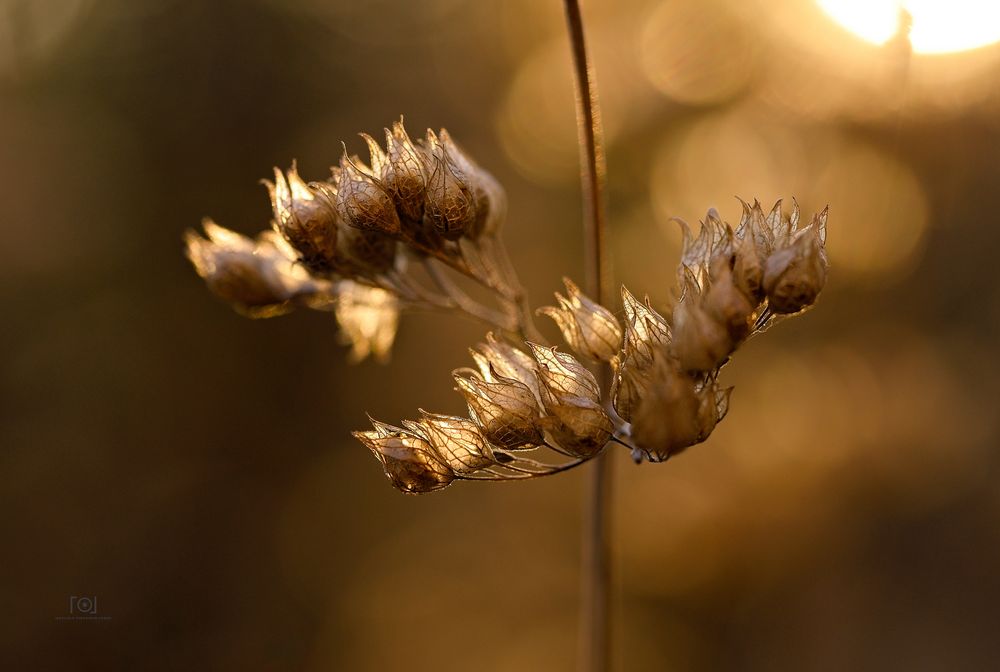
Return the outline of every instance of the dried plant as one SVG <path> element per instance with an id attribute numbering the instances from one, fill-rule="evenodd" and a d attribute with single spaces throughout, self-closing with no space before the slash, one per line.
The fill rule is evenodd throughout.
<path id="1" fill-rule="evenodd" d="M 451 372 L 468 408 L 468 418 L 426 412 L 397 426 L 371 419 L 372 429 L 353 433 L 377 458 L 393 486 L 406 493 L 436 492 L 457 481 L 511 481 L 557 474 L 595 459 L 615 443 L 628 449 L 635 462 L 662 462 L 707 439 L 728 410 L 732 388 L 720 384 L 720 371 L 744 342 L 780 320 L 812 307 L 827 278 L 826 209 L 803 226 L 797 202 L 786 216 L 779 201 L 766 213 L 758 201 L 746 204 L 735 228 L 709 210 L 696 235 L 681 221 L 683 243 L 673 303 L 660 312 L 622 286 L 620 312 L 603 303 L 601 178 L 603 170 L 593 84 L 583 45 L 582 22 L 575 1 L 566 1 L 576 60 L 589 227 L 592 297 L 565 278 L 566 295 L 555 293 L 556 304 L 536 311 L 554 321 L 569 350 L 547 344 L 534 326 L 524 292 L 500 238 L 507 200 L 499 183 L 463 151 L 443 128 L 412 141 L 401 120 L 385 131 L 385 148 L 365 133 L 369 163 L 345 152 L 326 180 L 306 183 L 293 165 L 266 184 L 273 211 L 272 229 L 252 240 L 205 220 L 205 236 L 187 233 L 187 255 L 211 290 L 247 317 L 274 317 L 298 307 L 334 312 L 355 361 L 370 355 L 383 360 L 391 349 L 400 310 L 430 310 L 460 313 L 485 323 L 492 330 L 470 351 L 473 366 Z M 470 297 L 456 281 L 460 276 L 479 284 L 492 296 L 489 305 Z"/>
<path id="2" fill-rule="evenodd" d="M 469 419 L 425 413 L 399 428 L 373 420 L 374 430 L 354 434 L 381 462 L 390 481 L 405 493 L 437 491 L 456 480 L 515 480 L 563 472 L 600 454 L 611 441 L 627 447 L 635 461 L 660 462 L 707 438 L 726 413 L 732 388 L 719 387 L 719 372 L 742 343 L 779 320 L 811 307 L 824 284 L 828 265 L 825 253 L 826 210 L 803 227 L 797 203 L 783 216 L 780 200 L 766 215 L 759 202 L 743 203 L 743 217 L 734 229 L 710 209 L 696 235 L 681 221 L 683 247 L 677 273 L 677 298 L 664 315 L 623 287 L 621 317 L 584 294 L 568 277 L 565 295 L 555 293 L 557 304 L 536 311 L 554 321 L 571 352 L 544 344 L 531 323 L 523 293 L 498 236 L 505 198 L 496 181 L 467 157 L 444 130 L 414 144 L 399 121 L 387 135 L 386 152 L 367 135 L 372 165 L 345 155 L 329 181 L 305 183 L 294 167 L 267 184 L 274 210 L 274 231 L 262 232 L 255 241 L 205 221 L 206 239 L 192 232 L 187 237 L 188 255 L 212 291 L 250 317 L 272 317 L 300 306 L 334 312 L 355 359 L 389 354 L 400 308 L 459 311 L 495 327 L 470 353 L 476 367 L 459 369 L 451 374 L 468 407 Z M 491 289 L 497 305 L 491 307 L 472 300 L 445 272 L 448 268 Z M 582 361 L 610 363 L 611 383 L 604 389 Z M 571 458 L 555 465 L 526 456 L 540 448 Z M 428 287 L 409 270 L 421 267 L 435 287 Z"/>

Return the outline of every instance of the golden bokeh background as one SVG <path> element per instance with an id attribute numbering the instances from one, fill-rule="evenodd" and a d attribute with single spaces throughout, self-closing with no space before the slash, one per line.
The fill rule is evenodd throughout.
<path id="1" fill-rule="evenodd" d="M 0 10 L 0 179 L 3 327 L 0 331 L 0 479 L 4 628 L 0 630 L 0 668 L 14 670 L 574 670 L 582 471 L 520 485 L 459 485 L 419 499 L 398 494 L 348 430 L 365 426 L 365 411 L 392 422 L 416 411 L 461 412 L 449 375 L 483 333 L 478 325 L 426 314 L 404 318 L 391 364 L 348 366 L 330 317 L 313 312 L 251 323 L 211 298 L 182 255 L 181 234 L 205 215 L 247 234 L 266 226 L 270 211 L 259 179 L 295 157 L 305 178 L 322 179 L 344 141 L 360 152 L 359 131 L 376 132 L 403 113 L 411 129 L 443 125 L 506 186 L 511 204 L 505 239 L 537 306 L 582 269 L 576 138 L 568 49 L 558 0 L 1 0 Z M 609 163 L 610 240 L 616 279 L 662 303 L 669 298 L 680 238 L 673 216 L 696 222 L 709 206 L 733 222 L 742 198 L 796 198 L 808 214 L 830 204 L 831 277 L 817 309 L 746 344 L 723 376 L 735 389 L 731 413 L 709 441 L 665 465 L 636 466 L 617 454 L 615 485 L 616 670 L 984 670 L 1000 659 L 1000 458 L 998 447 L 1000 296 L 996 194 L 1000 176 L 1000 46 L 909 57 L 902 42 L 872 45 L 840 27 L 813 0 L 585 0 L 584 5 L 603 100 Z M 64 622 L 70 596 L 96 596 L 103 622 Z"/>

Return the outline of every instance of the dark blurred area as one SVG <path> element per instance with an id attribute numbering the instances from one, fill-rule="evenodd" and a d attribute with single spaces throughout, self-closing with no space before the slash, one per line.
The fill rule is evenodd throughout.
<path id="1" fill-rule="evenodd" d="M 247 321 L 210 295 L 182 255 L 181 233 L 207 215 L 248 235 L 266 226 L 271 212 L 259 179 L 296 158 L 306 179 L 323 179 L 342 149 L 363 150 L 357 131 L 376 133 L 403 113 L 412 130 L 445 126 L 509 191 L 508 246 L 536 305 L 547 302 L 563 276 L 582 277 L 576 136 L 568 50 L 558 1 L 376 0 L 1 0 L 0 10 L 0 184 L 3 326 L 0 330 L 0 529 L 3 539 L 0 668 L 8 670 L 574 670 L 582 471 L 519 485 L 462 484 L 423 498 L 399 495 L 349 431 L 366 425 L 365 411 L 391 422 L 427 410 L 463 412 L 449 375 L 483 333 L 479 325 L 427 314 L 404 317 L 391 364 L 349 366 L 329 315 L 303 312 L 272 320 Z M 810 1 L 589 0 L 584 3 L 603 101 L 608 143 L 612 248 L 617 281 L 662 303 L 669 298 L 681 238 L 671 216 L 695 223 L 710 205 L 735 223 L 743 199 L 797 198 L 807 216 L 830 203 L 831 279 L 816 309 L 746 344 L 723 378 L 736 387 L 730 414 L 709 441 L 665 465 L 635 466 L 617 454 L 615 513 L 618 670 L 986 670 L 1000 660 L 1000 460 L 997 451 L 1000 300 L 996 195 L 1000 172 L 1000 44 L 959 53 L 909 56 L 897 41 L 878 48 L 853 37 Z M 65 621 L 80 596 L 94 598 L 101 620 Z"/>

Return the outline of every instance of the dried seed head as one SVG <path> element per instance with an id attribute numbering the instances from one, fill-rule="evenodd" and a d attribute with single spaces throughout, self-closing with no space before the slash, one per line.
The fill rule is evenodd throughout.
<path id="1" fill-rule="evenodd" d="M 491 380 L 486 380 L 470 369 L 460 369 L 452 373 L 458 389 L 466 400 L 472 420 L 476 423 L 487 440 L 498 447 L 509 450 L 540 445 L 544 441 L 539 426 L 541 413 L 534 393 L 524 384 L 512 378 L 505 378 L 492 369 Z"/>
<path id="2" fill-rule="evenodd" d="M 677 304 L 673 314 L 673 338 L 671 351 L 685 371 L 711 371 L 724 363 L 736 345 L 726 326 L 704 307 L 704 303 L 693 278 L 689 278 L 683 299 Z"/>
<path id="3" fill-rule="evenodd" d="M 494 233 L 502 220 L 506 209 L 506 195 L 501 185 L 491 174 L 482 168 L 454 142 L 446 129 L 440 129 L 438 139 L 457 169 L 467 177 L 474 197 L 475 205 L 475 220 L 464 235 L 475 238 L 485 233 Z"/>
<path id="4" fill-rule="evenodd" d="M 721 221 L 716 210 L 713 208 L 708 211 L 697 236 L 693 236 L 689 227 L 683 220 L 675 219 L 682 231 L 682 248 L 681 259 L 678 269 L 678 282 L 683 286 L 685 273 L 692 273 L 700 286 L 707 282 L 711 260 L 718 256 L 728 254 L 732 248 L 733 234 L 730 228 Z"/>
<path id="5" fill-rule="evenodd" d="M 286 176 L 278 168 L 274 168 L 275 183 L 263 181 L 268 190 L 275 218 L 274 227 L 291 245 L 297 252 L 300 260 L 310 271 L 323 273 L 333 269 L 336 260 L 337 218 L 335 208 L 320 185 L 310 186 L 300 178 L 294 161 Z"/>
<path id="6" fill-rule="evenodd" d="M 338 254 L 342 264 L 349 271 L 363 275 L 382 272 L 394 267 L 397 251 L 397 241 L 391 237 L 376 231 L 357 229 L 350 227 L 343 227 L 338 238 Z"/>
<path id="7" fill-rule="evenodd" d="M 719 390 L 712 384 L 705 384 L 699 389 L 693 380 L 668 359 L 662 357 L 654 363 L 645 392 L 638 404 L 632 422 L 632 439 L 641 456 L 652 462 L 660 462 L 707 438 L 728 409 L 728 400 L 731 389 Z"/>
<path id="8" fill-rule="evenodd" d="M 617 356 L 611 360 L 612 376 L 610 395 L 613 407 L 618 415 L 627 422 L 631 422 L 632 415 L 642 396 L 645 387 L 648 369 L 640 369 L 633 358 Z"/>
<path id="9" fill-rule="evenodd" d="M 618 322 L 610 311 L 585 296 L 569 278 L 563 278 L 567 290 L 568 298 L 556 293 L 556 297 L 561 307 L 546 307 L 539 309 L 539 313 L 552 318 L 558 326 L 565 340 L 576 353 L 594 360 L 609 361 L 619 352 L 622 342 L 622 330 Z"/>
<path id="10" fill-rule="evenodd" d="M 386 161 L 381 170 L 381 179 L 387 191 L 392 197 L 401 216 L 412 223 L 419 223 L 423 215 L 427 177 L 424 165 L 424 154 L 414 145 L 403 126 L 402 119 L 392 125 L 392 130 L 385 129 L 387 149 Z"/>
<path id="11" fill-rule="evenodd" d="M 666 319 L 650 307 L 648 296 L 644 302 L 639 302 L 623 285 L 621 292 L 625 317 L 625 331 L 623 351 L 625 361 L 638 368 L 644 368 L 650 365 L 656 353 L 668 347 L 672 337 L 671 331 Z"/>
<path id="12" fill-rule="evenodd" d="M 186 255 L 211 291 L 231 304 L 240 313 L 253 318 L 271 317 L 289 312 L 293 307 L 293 300 L 300 297 L 304 298 L 329 289 L 327 284 L 313 279 L 304 268 L 295 264 L 293 254 L 279 237 L 264 233 L 255 241 L 205 219 L 203 225 L 207 238 L 189 230 L 185 236 Z"/>
<path id="13" fill-rule="evenodd" d="M 537 376 L 537 365 L 535 360 L 529 355 L 505 341 L 496 338 L 491 331 L 486 336 L 486 342 L 478 345 L 476 349 L 470 351 L 479 369 L 483 380 L 490 382 L 496 380 L 493 374 L 497 374 L 501 377 L 515 380 L 526 386 L 540 401 L 539 382 Z"/>
<path id="14" fill-rule="evenodd" d="M 337 285 L 337 301 L 334 309 L 336 318 L 341 330 L 342 339 L 352 346 L 350 357 L 356 363 L 371 355 L 379 362 L 387 361 L 393 344 L 398 325 L 399 309 L 397 296 L 383 289 L 369 286 L 350 280 L 342 280 Z"/>
<path id="15" fill-rule="evenodd" d="M 546 400 L 546 410 L 550 414 L 543 419 L 546 428 L 561 448 L 576 457 L 591 457 L 601 450 L 610 439 L 614 424 L 601 405 L 587 398 L 566 396 L 557 398 L 549 396 Z"/>
<path id="16" fill-rule="evenodd" d="M 765 295 L 762 285 L 763 279 L 763 261 L 756 246 L 751 238 L 740 238 L 734 244 L 733 276 L 736 286 L 756 305 L 762 301 Z"/>
<path id="17" fill-rule="evenodd" d="M 545 426 L 562 448 L 577 456 L 588 457 L 602 449 L 609 439 L 613 424 L 601 405 L 600 389 L 594 376 L 578 361 L 567 353 L 562 353 L 553 348 L 544 347 L 528 342 L 529 347 L 538 364 L 538 377 L 542 403 L 548 415 L 543 421 Z"/>
<path id="18" fill-rule="evenodd" d="M 768 298 L 768 305 L 774 313 L 795 313 L 813 304 L 825 283 L 827 271 L 827 263 L 822 240 L 825 234 L 826 209 L 809 226 L 793 235 L 789 243 L 771 253 L 764 265 L 763 286 Z"/>
<path id="19" fill-rule="evenodd" d="M 339 173 L 335 173 L 336 183 L 336 204 L 338 213 L 342 220 L 352 227 L 363 230 L 373 231 L 388 235 L 397 235 L 400 230 L 400 222 L 394 203 L 377 178 L 373 177 L 372 170 L 356 159 L 347 158 L 346 151 L 341 160 Z"/>
<path id="20" fill-rule="evenodd" d="M 703 305 L 707 313 L 718 322 L 725 326 L 734 344 L 738 343 L 750 333 L 751 321 L 755 306 L 740 289 L 736 286 L 733 271 L 730 265 L 730 258 L 718 257 L 712 262 L 711 277 L 711 284 L 703 299 Z"/>
<path id="21" fill-rule="evenodd" d="M 369 150 L 370 162 L 370 167 L 359 161 L 355 161 L 358 168 L 374 179 L 380 180 L 384 170 L 388 162 L 388 157 L 373 137 L 366 133 L 360 133 L 359 135 L 365 142 Z"/>
<path id="22" fill-rule="evenodd" d="M 372 422 L 377 425 L 374 431 L 354 431 L 353 436 L 370 449 L 377 459 L 381 462 L 387 477 L 395 487 L 405 493 L 418 494 L 439 490 L 450 484 L 455 477 L 454 473 L 434 452 L 426 439 L 412 432 L 379 423 Z"/>
<path id="23" fill-rule="evenodd" d="M 592 373 L 570 354 L 557 351 L 555 347 L 547 347 L 528 342 L 528 346 L 538 365 L 537 376 L 544 403 L 546 392 L 554 398 L 569 397 L 577 397 L 591 400 L 596 403 L 600 403 L 600 388 Z"/>
<path id="24" fill-rule="evenodd" d="M 441 460 L 457 474 L 469 474 L 496 463 L 491 446 L 480 432 L 476 423 L 466 418 L 428 413 L 420 409 L 421 419 L 418 424 L 424 429 L 423 434 Z"/>
<path id="25" fill-rule="evenodd" d="M 736 230 L 735 234 L 738 239 L 752 241 L 759 259 L 765 259 L 772 251 L 776 237 L 781 233 L 782 226 L 781 209 L 781 199 L 777 201 L 768 215 L 764 215 L 760 202 L 755 199 L 752 206 L 741 200 L 743 211 L 741 221 Z"/>
<path id="26" fill-rule="evenodd" d="M 428 129 L 426 141 L 428 178 L 426 188 L 425 217 L 438 233 L 446 239 L 456 240 L 473 227 L 476 221 L 476 201 L 470 176 L 460 170 L 446 148 L 432 131 Z"/>

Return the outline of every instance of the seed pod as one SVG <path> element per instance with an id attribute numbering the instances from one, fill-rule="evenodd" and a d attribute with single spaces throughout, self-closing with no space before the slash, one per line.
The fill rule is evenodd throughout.
<path id="1" fill-rule="evenodd" d="M 563 449 L 577 456 L 588 457 L 602 449 L 607 442 L 613 429 L 613 423 L 601 405 L 600 389 L 594 376 L 579 362 L 567 353 L 558 352 L 555 348 L 539 346 L 529 342 L 529 347 L 538 364 L 538 379 L 542 403 L 548 415 L 543 421 L 547 429 Z"/>
<path id="2" fill-rule="evenodd" d="M 442 461 L 457 474 L 469 474 L 496 463 L 491 446 L 481 434 L 475 422 L 466 418 L 428 413 L 420 409 L 421 417 L 419 424 L 424 430 L 423 434 Z"/>
<path id="3" fill-rule="evenodd" d="M 464 235 L 470 238 L 476 238 L 485 233 L 494 233 L 502 220 L 506 209 L 506 196 L 502 187 L 494 177 L 475 162 L 454 142 L 446 129 L 439 129 L 439 140 L 458 171 L 467 176 L 475 202 L 475 219 Z"/>
<path id="4" fill-rule="evenodd" d="M 734 281 L 733 273 L 728 259 L 720 257 L 713 262 L 711 286 L 703 297 L 703 304 L 707 314 L 725 326 L 734 344 L 738 343 L 749 334 L 751 326 L 751 318 L 755 307 L 743 292 L 738 289 Z"/>
<path id="5" fill-rule="evenodd" d="M 392 197 L 401 216 L 412 223 L 420 223 L 423 214 L 427 177 L 424 165 L 424 154 L 414 145 L 400 121 L 394 123 L 391 131 L 386 128 L 387 159 L 381 170 L 381 177 L 386 190 Z"/>
<path id="6" fill-rule="evenodd" d="M 756 246 L 751 238 L 738 239 L 734 245 L 733 277 L 736 285 L 756 307 L 764 299 L 765 293 L 762 286 L 763 278 L 763 262 Z"/>
<path id="7" fill-rule="evenodd" d="M 527 344 L 538 365 L 537 374 L 540 389 L 543 393 L 543 403 L 545 390 L 554 397 L 578 397 L 591 400 L 596 403 L 600 403 L 600 388 L 593 374 L 570 354 L 557 351 L 555 347 L 545 347 L 529 342 Z"/>
<path id="8" fill-rule="evenodd" d="M 479 344 L 475 350 L 470 350 L 484 380 L 494 381 L 493 372 L 504 378 L 514 379 L 527 387 L 540 402 L 539 384 L 537 376 L 537 363 L 530 355 L 502 340 L 496 338 L 491 331 L 486 336 L 486 342 Z"/>
<path id="9" fill-rule="evenodd" d="M 720 391 L 712 384 L 705 384 L 699 390 L 692 379 L 681 371 L 669 359 L 658 359 L 654 364 L 646 391 L 639 403 L 632 422 L 632 440 L 642 456 L 652 462 L 663 461 L 706 439 L 727 411 L 729 395 L 732 388 Z"/>
<path id="10" fill-rule="evenodd" d="M 612 372 L 612 379 L 610 393 L 613 407 L 618 415 L 626 422 L 630 422 L 635 409 L 643 395 L 647 382 L 648 368 L 639 368 L 634 358 L 617 356 L 611 360 Z"/>
<path id="11" fill-rule="evenodd" d="M 335 172 L 337 197 L 336 204 L 338 213 L 342 220 L 352 227 L 358 229 L 377 232 L 391 236 L 400 233 L 400 221 L 393 202 L 378 180 L 372 176 L 370 168 L 353 159 L 347 158 L 346 153 L 341 162 L 339 174 Z"/>
<path id="12" fill-rule="evenodd" d="M 394 266 L 397 250 L 397 241 L 387 235 L 374 231 L 345 227 L 341 230 L 338 240 L 338 254 L 343 263 L 349 270 L 363 274 L 384 272 Z"/>
<path id="13" fill-rule="evenodd" d="M 549 415 L 543 419 L 546 428 L 561 448 L 574 456 L 586 458 L 592 456 L 604 448 L 610 438 L 614 424 L 600 404 L 587 398 L 568 396 L 556 397 L 542 393 L 545 398 L 545 407 Z"/>
<path id="14" fill-rule="evenodd" d="M 731 252 L 733 235 L 731 229 L 721 221 L 714 207 L 708 211 L 697 236 L 693 236 L 689 226 L 683 220 L 675 219 L 681 228 L 682 236 L 682 248 L 680 264 L 678 266 L 678 283 L 683 285 L 685 273 L 691 273 L 701 285 L 707 282 L 711 260 L 717 256 Z"/>
<path id="15" fill-rule="evenodd" d="M 650 307 L 648 296 L 644 303 L 639 301 L 623 286 L 621 291 L 625 316 L 625 330 L 623 350 L 625 361 L 640 369 L 649 366 L 657 352 L 669 346 L 672 337 L 670 328 L 665 318 Z"/>
<path id="16" fill-rule="evenodd" d="M 556 297 L 561 307 L 543 307 L 537 312 L 552 318 L 558 326 L 565 340 L 576 353 L 594 360 L 609 361 L 620 351 L 622 342 L 622 330 L 618 322 L 610 311 L 587 297 L 580 290 L 569 278 L 563 278 L 569 298 L 556 293 Z"/>
<path id="17" fill-rule="evenodd" d="M 458 168 L 446 149 L 431 130 L 427 130 L 427 168 L 428 176 L 424 214 L 426 219 L 440 235 L 449 240 L 457 240 L 476 222 L 476 202 L 470 178 Z"/>
<path id="18" fill-rule="evenodd" d="M 764 264 L 763 287 L 768 297 L 768 305 L 774 313 L 795 313 L 813 304 L 825 283 L 827 271 L 827 264 L 820 236 L 819 216 L 811 225 L 796 234 L 788 244 L 772 253 Z"/>
<path id="19" fill-rule="evenodd" d="M 388 163 L 388 157 L 372 136 L 366 133 L 360 133 L 359 135 L 365 142 L 368 148 L 370 157 L 370 167 L 359 161 L 354 161 L 357 167 L 375 180 L 379 181 Z"/>
<path id="20" fill-rule="evenodd" d="M 471 417 L 489 442 L 504 449 L 509 450 L 540 445 L 544 440 L 538 426 L 541 414 L 535 394 L 524 384 L 514 379 L 502 377 L 493 368 L 491 380 L 485 380 L 469 369 L 460 369 L 452 373 L 458 389 L 466 400 Z"/>
<path id="21" fill-rule="evenodd" d="M 439 490 L 450 484 L 455 476 L 453 471 L 435 454 L 427 440 L 412 432 L 379 423 L 374 431 L 359 431 L 352 434 L 364 445 L 369 448 L 382 465 L 386 476 L 395 487 L 405 493 L 418 494 Z"/>
<path id="22" fill-rule="evenodd" d="M 682 300 L 677 305 L 673 314 L 673 338 L 671 346 L 672 353 L 685 371 L 710 371 L 723 364 L 735 347 L 735 342 L 726 326 L 704 308 L 702 297 L 693 278 L 689 278 Z"/>
<path id="23" fill-rule="evenodd" d="M 300 260 L 309 270 L 316 272 L 327 272 L 334 267 L 336 260 L 337 218 L 335 208 L 321 188 L 308 185 L 300 178 L 294 161 L 286 177 L 278 168 L 274 168 L 275 183 L 263 181 L 268 190 L 275 218 L 274 227 L 297 252 Z"/>
<path id="24" fill-rule="evenodd" d="M 206 219 L 203 223 L 207 238 L 189 230 L 185 236 L 186 255 L 211 291 L 248 317 L 261 318 L 277 316 L 292 311 L 294 299 L 307 297 L 328 289 L 328 284 L 312 279 L 304 268 L 294 263 L 293 253 L 265 232 L 255 241 Z"/>
<path id="25" fill-rule="evenodd" d="M 383 289 L 369 286 L 350 280 L 342 280 L 337 285 L 337 301 L 334 309 L 336 318 L 341 331 L 341 339 L 352 346 L 350 358 L 354 362 L 359 362 L 371 355 L 375 360 L 383 363 L 388 360 L 397 330 L 399 315 L 399 302 L 395 295 Z"/>
<path id="26" fill-rule="evenodd" d="M 740 199 L 743 209 L 741 221 L 735 232 L 736 238 L 740 240 L 748 240 L 752 242 L 759 258 L 764 259 L 769 255 L 773 248 L 775 234 L 773 230 L 773 225 L 776 218 L 780 221 L 780 200 L 776 203 L 769 216 L 765 217 L 759 202 L 756 198 L 752 206 Z"/>

